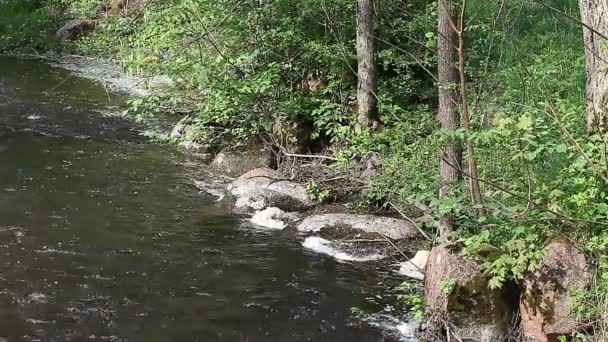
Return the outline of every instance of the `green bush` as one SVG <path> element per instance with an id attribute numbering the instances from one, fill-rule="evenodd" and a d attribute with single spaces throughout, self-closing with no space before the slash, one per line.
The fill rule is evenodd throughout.
<path id="1" fill-rule="evenodd" d="M 52 30 L 55 25 L 56 15 L 54 11 L 49 7 L 43 6 L 42 1 L 9 0 L 0 4 L 0 51 L 8 51 L 20 48 L 25 49 L 46 50 L 53 47 L 53 40 L 48 38 L 53 34 Z"/>

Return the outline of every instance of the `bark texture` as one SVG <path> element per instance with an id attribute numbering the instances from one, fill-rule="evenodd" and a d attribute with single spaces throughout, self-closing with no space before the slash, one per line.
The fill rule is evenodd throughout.
<path id="1" fill-rule="evenodd" d="M 374 37 L 374 0 L 357 0 L 356 46 L 357 50 L 358 66 L 358 92 L 357 96 L 358 102 L 358 127 L 362 128 L 367 127 L 373 127 L 377 125 L 378 121 L 377 98 L 376 99 L 377 87 L 376 43 Z"/>
<path id="2" fill-rule="evenodd" d="M 583 26 L 585 47 L 586 51 L 587 79 L 587 127 L 589 132 L 594 132 L 598 131 L 605 132 L 608 130 L 608 122 L 607 118 L 608 110 L 608 42 L 605 37 L 608 36 L 608 0 L 579 0 L 581 12 L 581 21 L 586 25 Z"/>
<path id="3" fill-rule="evenodd" d="M 438 25 L 438 60 L 439 102 L 438 119 L 443 130 L 451 131 L 456 130 L 460 127 L 460 119 L 458 111 L 456 86 L 459 81 L 457 65 L 457 53 L 456 46 L 457 38 L 456 33 L 449 22 L 453 21 L 455 8 L 450 0 L 445 0 L 438 3 L 439 18 Z M 440 191 L 440 196 L 447 196 L 450 192 L 451 184 L 457 181 L 461 178 L 461 173 L 459 170 L 462 164 L 462 147 L 458 144 L 454 143 L 447 146 L 443 153 L 440 165 L 440 172 L 442 184 Z M 447 217 L 442 220 L 440 230 L 444 233 L 451 231 L 452 227 L 451 220 Z"/>

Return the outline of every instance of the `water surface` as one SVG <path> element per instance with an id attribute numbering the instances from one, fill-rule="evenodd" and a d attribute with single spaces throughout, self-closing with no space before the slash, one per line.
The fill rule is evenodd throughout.
<path id="1" fill-rule="evenodd" d="M 78 77 L 40 61 L 0 57 L 0 337 L 8 341 L 255 341 L 385 341 L 386 334 L 371 329 L 350 314 L 351 307 L 380 310 L 388 299 L 380 297 L 398 281 L 387 276 L 379 265 L 342 263 L 303 250 L 299 241 L 278 232 L 265 231 L 247 225 L 223 211 L 212 197 L 199 192 L 193 185 L 193 179 L 212 178 L 199 163 L 170 146 L 151 143 L 141 132 L 144 127 L 121 115 L 124 96 L 114 94 L 101 84 Z"/>

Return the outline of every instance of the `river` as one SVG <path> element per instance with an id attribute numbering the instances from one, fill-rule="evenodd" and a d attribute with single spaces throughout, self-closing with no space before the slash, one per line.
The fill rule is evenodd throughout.
<path id="1" fill-rule="evenodd" d="M 222 210 L 213 196 L 202 193 L 192 185 L 194 179 L 212 180 L 213 176 L 195 159 L 171 146 L 151 142 L 143 132 L 149 128 L 121 114 L 125 97 L 100 84 L 39 60 L 0 57 L 0 341 L 289 341 L 393 341 L 392 333 L 376 329 L 350 313 L 353 306 L 379 313 L 394 299 L 386 292 L 400 282 L 382 264 L 342 263 L 304 250 L 297 239 L 254 227 Z"/>

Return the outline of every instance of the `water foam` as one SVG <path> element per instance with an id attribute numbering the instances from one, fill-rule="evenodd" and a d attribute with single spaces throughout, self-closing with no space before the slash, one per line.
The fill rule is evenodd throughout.
<path id="1" fill-rule="evenodd" d="M 416 336 L 417 326 L 420 323 L 415 320 L 409 321 L 404 321 L 396 318 L 390 315 L 377 313 L 378 314 L 372 314 L 362 319 L 371 326 L 381 330 L 401 342 L 418 342 L 419 338 Z"/>
<path id="2" fill-rule="evenodd" d="M 337 243 L 324 239 L 320 237 L 313 236 L 305 239 L 305 241 L 301 244 L 306 248 L 316 252 L 334 257 L 337 261 L 352 261 L 359 262 L 372 261 L 381 259 L 386 257 L 384 255 L 376 254 L 365 256 L 356 256 L 352 255 L 340 250 L 336 247 Z"/>
<path id="3" fill-rule="evenodd" d="M 288 222 L 292 219 L 293 215 L 284 212 L 280 209 L 275 207 L 270 207 L 263 210 L 257 212 L 250 220 L 255 225 L 267 228 L 281 230 L 288 226 Z"/>

